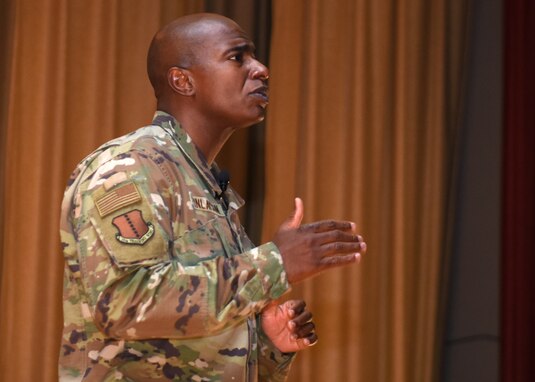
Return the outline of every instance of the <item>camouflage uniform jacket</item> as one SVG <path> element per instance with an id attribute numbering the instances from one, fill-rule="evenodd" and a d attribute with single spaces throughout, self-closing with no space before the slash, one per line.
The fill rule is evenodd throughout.
<path id="1" fill-rule="evenodd" d="M 260 330 L 256 314 L 272 299 L 276 299 L 289 289 L 278 248 L 272 242 L 254 248 L 238 220 L 237 209 L 244 203 L 231 189 L 227 190 L 228 205 L 214 196 L 221 190 L 210 168 L 186 133 L 169 114 L 156 112 L 153 124 L 105 144 L 83 160 L 71 176 L 62 205 L 61 237 L 65 261 L 64 294 L 64 326 L 60 355 L 60 381 L 233 381 L 284 380 L 293 357 L 279 352 Z"/>

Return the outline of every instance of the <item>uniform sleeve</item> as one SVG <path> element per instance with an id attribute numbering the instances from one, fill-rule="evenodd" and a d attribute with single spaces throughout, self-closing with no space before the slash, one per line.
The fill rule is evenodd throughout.
<path id="1" fill-rule="evenodd" d="M 221 243 L 207 243 L 199 234 L 191 235 L 187 244 L 184 238 L 177 239 L 175 234 L 177 223 L 173 224 L 173 218 L 179 211 L 180 196 L 179 187 L 159 157 L 141 152 L 131 153 L 110 161 L 98 168 L 85 182 L 73 212 L 78 242 L 82 280 L 90 311 L 97 327 L 110 337 L 128 339 L 167 338 L 184 338 L 205 336 L 241 322 L 251 314 L 259 311 L 272 299 L 276 299 L 289 289 L 280 253 L 274 243 L 268 243 L 231 257 L 222 256 L 213 250 Z M 210 238 L 219 237 L 220 241 L 230 240 L 217 221 L 203 228 Z M 192 262 L 192 247 L 202 257 Z"/>
<path id="2" fill-rule="evenodd" d="M 258 358 L 259 382 L 283 382 L 287 380 L 291 365 L 296 356 L 297 353 L 281 353 L 262 330 L 262 326 L 257 316 L 258 344 Z"/>

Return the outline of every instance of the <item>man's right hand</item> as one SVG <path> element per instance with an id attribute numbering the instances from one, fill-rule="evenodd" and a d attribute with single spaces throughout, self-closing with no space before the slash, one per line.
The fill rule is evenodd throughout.
<path id="1" fill-rule="evenodd" d="M 359 260 L 361 255 L 366 252 L 366 245 L 361 236 L 356 234 L 356 226 L 354 222 L 327 220 L 301 225 L 304 212 L 303 201 L 299 198 L 295 198 L 295 210 L 292 216 L 280 226 L 272 241 L 277 245 L 283 258 L 284 266 L 289 282 L 292 284 L 314 276 L 324 270 L 353 263 Z"/>

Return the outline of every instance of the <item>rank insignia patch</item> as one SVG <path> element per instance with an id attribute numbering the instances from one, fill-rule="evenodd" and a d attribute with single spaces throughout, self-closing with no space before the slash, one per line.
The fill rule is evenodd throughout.
<path id="1" fill-rule="evenodd" d="M 130 182 L 117 188 L 107 192 L 95 200 L 95 205 L 101 217 L 104 217 L 117 210 L 135 203 L 141 200 L 141 197 L 134 183 Z"/>
<path id="2" fill-rule="evenodd" d="M 144 245 L 154 234 L 155 230 L 153 224 L 144 220 L 142 213 L 140 210 L 135 209 L 116 217 L 112 220 L 112 224 L 117 228 L 119 232 L 116 236 L 116 239 L 120 242 L 125 244 Z"/>

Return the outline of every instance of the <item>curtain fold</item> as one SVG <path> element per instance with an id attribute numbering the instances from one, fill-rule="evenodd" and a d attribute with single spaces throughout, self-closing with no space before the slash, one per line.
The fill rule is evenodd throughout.
<path id="1" fill-rule="evenodd" d="M 150 122 L 155 108 L 155 101 L 146 73 L 146 54 L 151 38 L 159 27 L 182 15 L 205 11 L 219 12 L 235 19 L 256 42 L 258 56 L 267 63 L 269 43 L 270 15 L 270 0 L 251 2 L 240 0 L 143 0 L 132 2 L 127 0 L 97 1 L 73 0 L 21 0 L 2 2 L 0 6 L 1 33 L 0 46 L 5 54 L 0 65 L 0 156 L 2 169 L 0 173 L 0 243 L 1 247 L 0 268 L 0 335 L 4 345 L 0 349 L 0 381 L 57 381 L 57 362 L 62 323 L 61 295 L 63 266 L 58 230 L 60 203 L 68 176 L 80 160 L 105 141 L 129 132 Z M 218 159 L 231 171 L 233 184 L 250 201 L 246 218 L 258 238 L 260 230 L 263 187 L 263 128 L 261 127 L 230 140 Z M 251 174 L 255 175 L 256 182 L 246 178 Z"/>
<path id="2" fill-rule="evenodd" d="M 318 346 L 300 354 L 290 380 L 317 381 L 335 380 L 360 381 L 430 381 L 436 379 L 441 334 L 439 323 L 441 283 L 445 276 L 441 267 L 448 255 L 445 247 L 455 149 L 466 9 L 462 2 L 412 0 L 350 1 L 323 2 L 318 0 L 286 2 L 274 1 L 272 35 L 271 76 L 271 100 L 266 139 L 266 198 L 264 214 L 264 240 L 268 240 L 279 225 L 292 212 L 294 195 L 304 198 L 306 221 L 330 218 L 355 220 L 368 244 L 369 252 L 359 265 L 326 273 L 295 288 L 294 293 L 305 297 L 315 317 L 320 339 Z"/>
<path id="3" fill-rule="evenodd" d="M 58 231 L 60 204 L 68 175 L 82 158 L 105 141 L 133 130 L 151 121 L 155 103 L 146 73 L 146 51 L 153 35 L 163 23 L 181 15 L 204 10 L 204 1 L 137 1 L 134 7 L 130 1 L 45 0 L 41 1 L 22 0 L 10 3 L 12 32 L 2 46 L 12 47 L 4 57 L 1 69 L 7 73 L 8 86 L 2 85 L 2 124 L 5 151 L 1 153 L 5 169 L 1 181 L 3 192 L 1 206 L 3 215 L 0 287 L 0 336 L 4 345 L 0 348 L 0 381 L 57 381 L 57 363 L 62 323 L 61 296 L 63 265 Z"/>
<path id="4" fill-rule="evenodd" d="M 12 2 L 7 0 L 0 3 L 0 52 L 4 52 L 4 57 L 0 61 L 0 249 L 3 248 L 4 228 L 4 211 L 2 201 L 4 199 L 5 181 L 4 176 L 7 166 L 5 153 L 6 149 L 7 123 L 7 112 L 9 105 L 10 74 L 11 68 L 11 60 L 7 58 L 11 56 L 13 41 L 12 35 L 13 29 L 13 11 L 14 7 Z M 0 252 L 0 275 L 2 274 L 3 264 L 3 258 L 1 250 Z M 2 365 L 2 361 L 0 358 L 0 369 Z"/>

